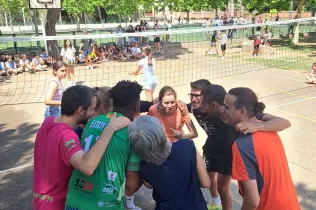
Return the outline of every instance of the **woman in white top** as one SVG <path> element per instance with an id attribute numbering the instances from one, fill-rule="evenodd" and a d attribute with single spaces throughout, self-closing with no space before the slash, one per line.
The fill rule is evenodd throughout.
<path id="1" fill-rule="evenodd" d="M 154 73 L 155 65 L 155 60 L 156 59 L 152 58 L 152 52 L 150 47 L 145 47 L 143 50 L 144 53 L 146 57 L 140 60 L 139 64 L 136 70 L 137 71 L 130 72 L 129 75 L 135 75 L 139 74 L 140 70 L 142 69 L 144 75 L 143 76 L 141 83 L 145 91 L 146 97 L 148 101 L 153 101 L 153 96 L 156 86 L 157 86 L 156 77 Z"/>
<path id="2" fill-rule="evenodd" d="M 71 44 L 70 40 L 65 40 L 64 42 L 64 46 L 61 50 L 61 56 L 65 65 L 66 65 L 67 71 L 67 78 L 69 82 L 69 86 L 75 85 L 74 67 L 75 59 L 75 54 L 76 50 L 75 49 Z"/>
<path id="3" fill-rule="evenodd" d="M 66 66 L 60 61 L 56 61 L 53 65 L 53 72 L 54 78 L 51 79 L 48 84 L 48 89 L 45 101 L 45 105 L 47 105 L 47 107 L 44 114 L 44 119 L 45 119 L 50 116 L 58 117 L 61 115 L 60 104 L 61 106 L 62 93 L 63 93 L 65 89 L 61 81 L 66 75 Z"/>

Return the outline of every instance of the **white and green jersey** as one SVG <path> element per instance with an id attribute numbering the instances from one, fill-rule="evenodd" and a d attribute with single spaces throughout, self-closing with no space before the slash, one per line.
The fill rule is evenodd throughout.
<path id="1" fill-rule="evenodd" d="M 78 170 L 74 170 L 69 183 L 65 209 L 78 210 L 98 210 L 102 209 L 115 210 L 121 210 L 125 209 L 125 183 L 126 171 L 139 171 L 139 167 L 141 159 L 136 154 L 131 151 L 131 146 L 128 137 L 128 129 L 126 128 L 114 133 L 106 150 L 95 172 L 90 176 L 86 176 Z M 82 148 L 87 152 L 96 142 L 104 129 L 108 124 L 113 113 L 109 113 L 91 119 L 84 129 L 81 139 Z M 122 116 L 122 114 L 117 113 L 117 116 Z"/>

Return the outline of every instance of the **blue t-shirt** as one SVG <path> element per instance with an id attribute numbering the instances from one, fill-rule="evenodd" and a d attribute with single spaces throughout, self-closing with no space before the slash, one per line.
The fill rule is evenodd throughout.
<path id="1" fill-rule="evenodd" d="M 156 202 L 156 206 L 155 210 L 207 210 L 207 205 L 200 188 L 197 172 L 196 159 L 196 149 L 192 140 L 182 139 L 172 144 L 172 148 L 171 153 L 167 160 L 160 165 L 151 164 L 144 161 L 141 161 L 140 172 L 141 177 L 153 187 L 153 198 Z"/>

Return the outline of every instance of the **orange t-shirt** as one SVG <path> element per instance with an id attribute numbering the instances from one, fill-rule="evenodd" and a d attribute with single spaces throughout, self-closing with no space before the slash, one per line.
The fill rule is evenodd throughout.
<path id="1" fill-rule="evenodd" d="M 233 155 L 232 178 L 238 181 L 240 193 L 243 197 L 243 187 L 241 181 L 256 180 L 260 197 L 260 201 L 257 210 L 300 210 L 300 208 L 296 192 L 290 173 L 285 153 L 281 140 L 276 132 L 257 132 L 252 134 L 244 135 L 238 138 L 233 145 L 232 149 Z"/>
<path id="2" fill-rule="evenodd" d="M 170 128 L 181 131 L 183 134 L 183 126 L 185 123 L 189 123 L 191 120 L 190 115 L 188 114 L 184 116 L 182 116 L 182 114 L 179 108 L 177 106 L 177 109 L 175 113 L 169 116 L 162 116 L 158 110 L 158 108 L 157 104 L 155 104 L 151 106 L 147 115 L 150 115 L 156 117 L 161 122 L 164 127 L 165 133 L 168 139 L 172 142 L 174 142 L 178 140 L 174 135 L 173 131 Z"/>

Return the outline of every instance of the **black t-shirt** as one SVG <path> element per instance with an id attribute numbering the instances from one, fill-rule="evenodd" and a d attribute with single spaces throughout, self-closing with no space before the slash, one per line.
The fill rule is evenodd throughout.
<path id="1" fill-rule="evenodd" d="M 153 105 L 153 102 L 150 102 L 141 100 L 140 103 L 140 113 L 144 113 L 148 112 L 150 107 Z"/>
<path id="2" fill-rule="evenodd" d="M 229 157 L 232 153 L 232 145 L 239 136 L 240 132 L 236 131 L 234 127 L 228 125 L 220 119 L 214 116 L 210 116 L 206 113 L 202 113 L 197 109 L 193 109 L 193 114 L 199 124 L 204 130 L 208 136 L 206 141 L 203 147 L 203 152 L 204 156 L 213 157 Z M 257 116 L 257 119 L 262 120 L 264 114 L 262 114 Z M 191 103 L 187 105 L 188 110 L 191 110 Z"/>

